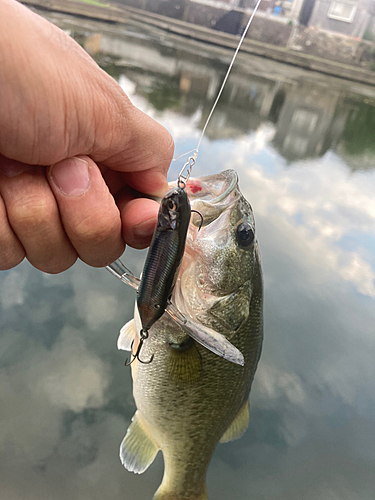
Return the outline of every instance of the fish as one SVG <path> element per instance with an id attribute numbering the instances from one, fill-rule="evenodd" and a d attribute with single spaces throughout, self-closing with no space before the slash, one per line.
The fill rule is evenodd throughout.
<path id="1" fill-rule="evenodd" d="M 137 293 L 137 304 L 143 331 L 147 332 L 154 323 L 163 315 L 175 285 L 184 252 L 185 244 L 191 213 L 191 208 L 186 191 L 179 186 L 175 186 L 167 192 L 161 200 L 157 222 L 144 267 L 140 284 Z"/>
<path id="2" fill-rule="evenodd" d="M 176 308 L 192 322 L 199 323 L 220 333 L 243 353 L 244 365 L 232 363 L 216 355 L 195 341 L 165 313 L 150 328 L 148 341 L 143 346 L 146 355 L 156 354 L 151 364 L 141 364 L 136 360 L 131 366 L 134 399 L 137 409 L 120 447 L 120 458 L 127 471 L 141 474 L 151 465 L 160 450 L 164 456 L 164 477 L 153 498 L 157 500 L 207 500 L 206 474 L 213 452 L 219 442 L 227 442 L 240 437 L 246 430 L 249 418 L 249 398 L 251 386 L 261 353 L 263 337 L 263 285 L 260 255 L 255 233 L 253 210 L 240 191 L 236 171 L 228 170 L 221 173 L 190 180 L 185 187 L 192 207 L 203 215 L 203 225 L 198 232 L 198 220 L 193 216 L 189 225 L 184 255 L 172 296 Z M 136 304 L 134 318 L 125 325 L 118 340 L 118 348 L 128 350 L 132 342 L 139 342 L 140 315 Z"/>

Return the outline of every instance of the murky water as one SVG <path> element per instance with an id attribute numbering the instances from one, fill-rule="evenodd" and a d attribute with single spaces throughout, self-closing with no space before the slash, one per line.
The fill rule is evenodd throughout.
<path id="1" fill-rule="evenodd" d="M 375 487 L 375 140 L 375 89 L 261 59 L 241 55 L 208 130 L 194 172 L 197 177 L 233 167 L 239 173 L 241 189 L 254 208 L 263 262 L 265 285 L 265 339 L 263 353 L 251 395 L 251 420 L 246 434 L 238 441 L 218 446 L 208 472 L 208 497 L 218 500 L 337 500 L 373 500 Z M 131 393 L 130 371 L 123 366 L 125 355 L 115 348 L 119 328 L 130 318 L 135 294 L 105 271 L 78 264 L 59 276 L 44 275 L 25 263 L 0 275 L 0 498 L 16 500 L 100 500 L 150 500 L 161 479 L 163 467 L 161 456 L 142 477 L 125 472 L 118 459 L 118 448 L 135 409 Z M 195 147 L 201 129 L 224 74 L 231 52 L 133 25 L 124 30 L 108 25 L 54 16 L 54 20 L 94 53 L 100 64 L 118 80 L 135 104 L 164 124 L 176 139 L 176 156 Z M 145 252 L 126 250 L 124 260 L 131 269 L 140 272 Z M 174 180 L 183 160 L 172 165 L 169 177 Z"/>

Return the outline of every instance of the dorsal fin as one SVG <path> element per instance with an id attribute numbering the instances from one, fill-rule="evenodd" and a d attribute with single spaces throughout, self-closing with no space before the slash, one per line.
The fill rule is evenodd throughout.
<path id="1" fill-rule="evenodd" d="M 152 439 L 147 430 L 147 423 L 146 425 L 138 410 L 134 416 L 120 447 L 120 459 L 125 468 L 129 471 L 139 474 L 143 473 L 151 464 L 154 460 L 159 449 Z"/>
<path id="2" fill-rule="evenodd" d="M 239 411 L 237 415 L 220 440 L 220 443 L 228 442 L 236 439 L 242 436 L 246 430 L 249 420 L 249 400 L 246 400 L 244 404 Z"/>

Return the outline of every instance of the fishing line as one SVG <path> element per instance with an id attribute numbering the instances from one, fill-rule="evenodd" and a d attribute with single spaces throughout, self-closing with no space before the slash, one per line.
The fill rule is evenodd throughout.
<path id="1" fill-rule="evenodd" d="M 189 152 L 185 153 L 172 160 L 174 161 L 188 154 L 192 151 L 194 151 L 194 154 L 188 158 L 188 160 L 184 165 L 179 174 L 177 182 L 178 186 L 184 188 L 190 176 L 192 168 L 196 161 L 199 152 L 199 148 L 208 125 L 218 103 L 223 91 L 228 78 L 233 66 L 238 53 L 244 40 L 246 36 L 250 26 L 262 0 L 258 0 L 256 5 L 251 15 L 243 33 L 230 63 L 219 91 L 214 103 L 208 116 L 199 138 L 197 146 L 195 150 L 187 151 Z M 187 167 L 186 175 L 182 174 Z"/>

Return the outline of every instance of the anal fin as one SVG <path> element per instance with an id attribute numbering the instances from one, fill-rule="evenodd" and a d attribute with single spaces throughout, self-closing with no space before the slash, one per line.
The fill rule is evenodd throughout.
<path id="1" fill-rule="evenodd" d="M 247 399 L 239 411 L 237 415 L 220 440 L 220 443 L 228 442 L 236 439 L 242 436 L 246 430 L 248 425 L 249 419 L 249 401 Z"/>
<path id="2" fill-rule="evenodd" d="M 151 464 L 154 460 L 159 449 L 147 431 L 146 425 L 143 420 L 138 410 L 134 416 L 120 447 L 120 458 L 122 463 L 127 470 L 134 473 L 139 474 L 143 473 Z"/>

